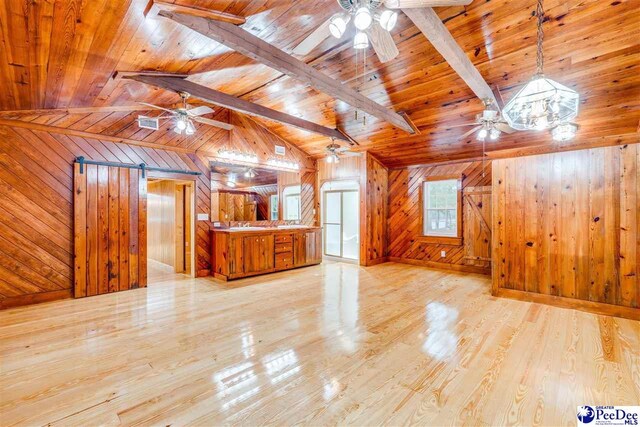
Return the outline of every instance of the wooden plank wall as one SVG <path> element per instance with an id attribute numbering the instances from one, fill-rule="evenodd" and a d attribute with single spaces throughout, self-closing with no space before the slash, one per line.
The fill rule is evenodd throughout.
<path id="1" fill-rule="evenodd" d="M 148 256 L 149 258 L 172 267 L 176 267 L 176 185 L 174 181 L 163 180 L 162 181 L 148 182 L 148 217 Z"/>
<path id="2" fill-rule="evenodd" d="M 363 158 L 365 176 L 363 180 L 364 192 L 362 195 L 366 199 L 364 204 L 365 210 L 364 215 L 361 219 L 361 228 L 364 227 L 361 231 L 361 264 L 369 266 L 381 263 L 387 261 L 387 229 L 386 225 L 388 210 L 388 170 L 381 162 L 369 153 Z"/>
<path id="3" fill-rule="evenodd" d="M 198 155 L 109 142 L 96 139 L 32 130 L 20 127 L 0 126 L 0 308 L 43 301 L 71 296 L 73 276 L 73 160 L 78 155 L 92 160 L 131 163 L 146 163 L 151 166 L 198 171 L 204 173 L 197 180 L 197 213 L 210 213 L 210 182 L 209 169 Z M 209 273 L 209 222 L 198 221 L 196 235 L 197 274 L 201 276 Z"/>
<path id="4" fill-rule="evenodd" d="M 356 181 L 359 185 L 360 207 L 360 265 L 373 265 L 387 261 L 387 229 L 386 224 L 388 200 L 387 190 L 388 186 L 388 170 L 381 162 L 368 152 L 363 152 L 362 156 L 341 158 L 339 163 L 328 163 L 322 160 L 318 161 L 318 196 L 321 187 L 325 182 L 336 181 Z M 317 205 L 318 218 L 320 210 L 319 199 Z"/>
<path id="5" fill-rule="evenodd" d="M 493 258 L 496 262 L 493 277 L 493 294 L 524 298 L 536 297 L 543 302 L 558 302 L 561 298 L 573 305 L 605 310 L 610 313 L 619 313 L 613 306 L 640 308 L 640 207 L 640 147 L 637 143 L 618 147 L 612 147 L 500 160 L 494 161 L 493 192 L 494 215 L 493 220 L 494 235 Z M 592 303 L 609 305 L 599 306 Z"/>
<path id="6" fill-rule="evenodd" d="M 316 208 L 318 191 L 316 187 L 316 179 L 317 173 L 313 171 L 305 171 L 301 173 L 301 223 L 310 226 L 316 226 L 318 221 L 318 209 Z"/>
<path id="7" fill-rule="evenodd" d="M 458 246 L 421 242 L 421 219 L 422 211 L 420 194 L 423 181 L 430 176 L 461 175 L 463 195 L 470 190 L 491 185 L 491 162 L 467 162 L 456 164 L 396 169 L 389 170 L 389 213 L 387 222 L 389 243 L 388 248 L 389 259 L 393 261 L 490 274 L 490 266 L 486 264 L 479 266 L 474 258 L 480 257 L 487 260 L 490 256 L 489 245 L 485 246 L 484 253 L 479 248 L 477 253 L 469 253 L 469 247 L 465 248 L 465 243 Z M 470 216 L 463 211 L 463 235 L 470 235 L 469 230 L 478 230 L 482 227 L 479 215 Z M 483 217 L 490 223 L 490 206 L 480 203 Z M 441 258 L 441 251 L 446 251 L 446 256 Z M 485 202 L 490 200 L 485 197 Z"/>

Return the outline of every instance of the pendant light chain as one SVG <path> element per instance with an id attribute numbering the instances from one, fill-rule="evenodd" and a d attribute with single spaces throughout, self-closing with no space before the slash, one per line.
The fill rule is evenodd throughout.
<path id="1" fill-rule="evenodd" d="M 543 31 L 544 15 L 543 0 L 537 0 L 537 9 L 536 13 L 537 17 L 537 75 L 543 75 L 543 67 L 544 63 L 543 48 L 544 33 Z"/>

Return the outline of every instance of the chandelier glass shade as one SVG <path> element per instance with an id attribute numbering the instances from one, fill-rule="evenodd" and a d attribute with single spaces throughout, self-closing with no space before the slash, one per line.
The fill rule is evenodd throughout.
<path id="1" fill-rule="evenodd" d="M 533 78 L 507 103 L 502 112 L 503 117 L 512 128 L 518 130 L 544 130 L 554 128 L 560 124 L 572 121 L 578 115 L 579 101 L 579 93 L 563 85 L 545 77 L 543 73 L 544 62 L 543 47 L 544 34 L 543 30 L 544 16 L 543 0 L 538 0 L 536 13 L 537 19 L 537 71 Z"/>
<path id="2" fill-rule="evenodd" d="M 354 38 L 354 43 L 353 47 L 356 49 L 364 49 L 368 47 L 369 43 L 368 37 L 366 33 L 362 32 L 358 32 Z"/>
<path id="3" fill-rule="evenodd" d="M 579 94 L 571 89 L 541 75 L 536 75 L 527 85 L 518 92 L 514 98 L 509 101 L 503 110 L 503 116 L 510 126 L 517 130 L 543 130 L 552 128 L 563 122 L 570 122 L 577 116 L 579 107 Z"/>

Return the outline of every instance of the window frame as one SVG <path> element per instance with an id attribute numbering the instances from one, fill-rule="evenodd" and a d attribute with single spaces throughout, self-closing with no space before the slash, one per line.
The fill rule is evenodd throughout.
<path id="1" fill-rule="evenodd" d="M 449 245 L 461 246 L 463 238 L 462 195 L 462 177 L 459 173 L 454 175 L 442 175 L 425 177 L 422 182 L 420 188 L 419 200 L 420 206 L 420 228 L 418 240 L 424 243 L 429 243 Z M 425 234 L 424 224 L 426 211 L 425 206 L 425 188 L 429 182 L 441 181 L 454 180 L 457 182 L 457 201 L 456 236 L 452 236 Z"/>

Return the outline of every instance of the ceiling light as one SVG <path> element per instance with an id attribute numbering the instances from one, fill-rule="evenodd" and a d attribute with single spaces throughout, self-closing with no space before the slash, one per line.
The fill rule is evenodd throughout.
<path id="1" fill-rule="evenodd" d="M 244 174 L 245 177 L 248 178 L 254 178 L 256 175 L 255 171 L 252 169 L 248 169 Z"/>
<path id="2" fill-rule="evenodd" d="M 510 126 L 517 130 L 543 130 L 552 128 L 561 123 L 570 121 L 577 116 L 579 104 L 579 94 L 571 89 L 550 79 L 544 77 L 543 72 L 544 58 L 542 49 L 544 12 L 542 0 L 538 0 L 537 11 L 537 70 L 535 75 L 524 88 L 519 91 L 514 98 L 509 101 L 503 110 L 503 116 Z"/>
<path id="3" fill-rule="evenodd" d="M 577 125 L 570 123 L 561 123 L 552 130 L 552 134 L 553 140 L 561 142 L 570 140 L 574 138 L 577 130 Z"/>
<path id="4" fill-rule="evenodd" d="M 299 170 L 299 165 L 295 162 L 276 159 L 271 159 L 267 161 L 268 166 L 269 165 L 280 169 L 287 169 L 296 171 Z"/>
<path id="5" fill-rule="evenodd" d="M 380 26 L 387 31 L 391 31 L 394 28 L 397 21 L 398 15 L 396 12 L 389 10 L 384 10 L 380 16 L 379 21 Z"/>
<path id="6" fill-rule="evenodd" d="M 187 135 L 193 135 L 195 132 L 195 128 L 191 120 L 188 120 L 187 123 L 186 128 L 185 130 Z"/>
<path id="7" fill-rule="evenodd" d="M 498 139 L 500 135 L 500 131 L 498 129 L 494 128 L 492 128 L 489 133 L 490 139 L 492 140 L 496 140 Z"/>
<path id="8" fill-rule="evenodd" d="M 481 141 L 484 141 L 487 136 L 488 133 L 486 129 L 484 128 L 483 128 L 478 132 L 477 137 L 477 139 Z"/>
<path id="9" fill-rule="evenodd" d="M 239 161 L 247 163 L 258 163 L 259 159 L 255 154 L 248 154 L 234 151 L 222 149 L 218 151 L 218 157 L 235 161 Z"/>
<path id="10" fill-rule="evenodd" d="M 354 20 L 354 24 L 358 30 L 362 31 L 366 29 L 371 25 L 372 21 L 372 17 L 369 8 L 363 6 L 358 9 L 355 14 Z"/>
<path id="11" fill-rule="evenodd" d="M 350 19 L 350 16 L 343 14 L 337 14 L 330 19 L 329 28 L 331 35 L 336 38 L 340 39 L 346 30 L 347 25 Z"/>
<path id="12" fill-rule="evenodd" d="M 339 163 L 339 156 L 335 153 L 330 153 L 326 158 L 326 162 L 329 163 Z"/>
<path id="13" fill-rule="evenodd" d="M 360 33 L 357 33 L 354 39 L 354 48 L 357 49 L 364 49 L 368 47 L 369 43 L 368 37 L 367 37 L 366 33 L 362 32 L 358 32 Z"/>
<path id="14" fill-rule="evenodd" d="M 187 118 L 183 116 L 179 116 L 176 121 L 176 128 L 180 130 L 181 131 L 185 130 L 187 127 Z"/>

